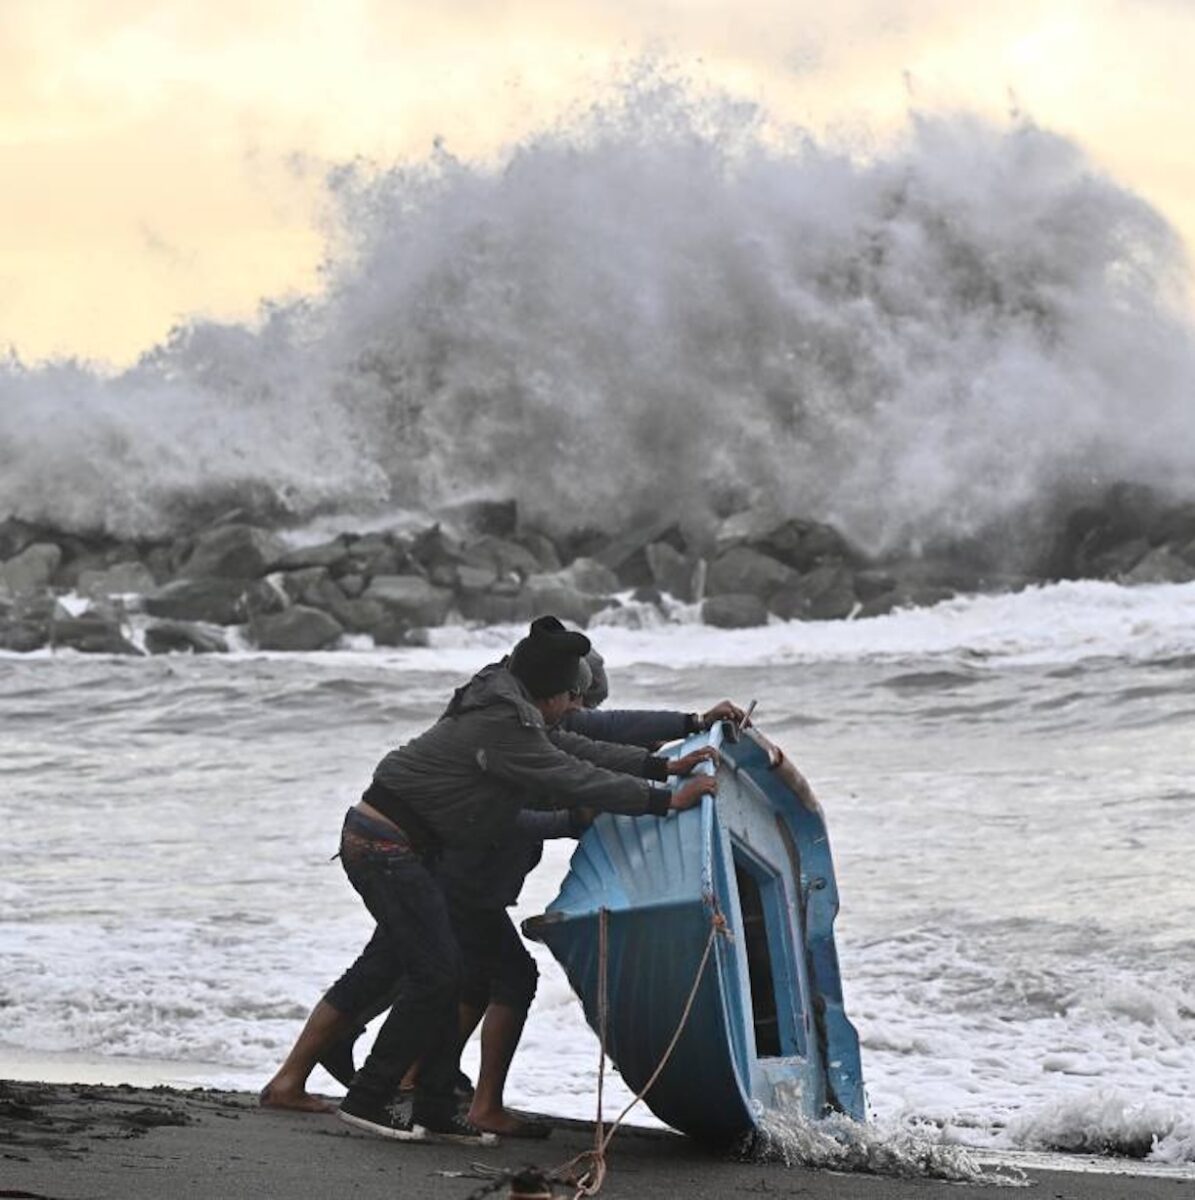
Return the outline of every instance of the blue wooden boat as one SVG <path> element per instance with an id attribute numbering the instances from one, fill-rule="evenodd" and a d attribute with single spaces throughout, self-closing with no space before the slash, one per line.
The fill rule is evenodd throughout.
<path id="1" fill-rule="evenodd" d="M 527 936 L 545 943 L 563 967 L 593 1029 L 599 1030 L 599 914 L 606 909 L 607 1050 L 627 1085 L 637 1094 L 650 1079 L 675 1032 L 718 916 L 724 919 L 696 991 L 692 1010 L 669 1061 L 644 1100 L 659 1119 L 696 1139 L 725 1146 L 756 1131 L 770 1109 L 812 1119 L 837 1111 L 864 1121 L 865 1103 L 857 1033 L 845 1015 L 833 930 L 838 898 L 825 822 L 820 808 L 802 776 L 760 732 L 723 723 L 684 742 L 681 753 L 709 743 L 722 751 L 718 793 L 690 811 L 662 818 L 601 815 L 580 841 L 558 895 L 544 914 L 523 923 Z"/>

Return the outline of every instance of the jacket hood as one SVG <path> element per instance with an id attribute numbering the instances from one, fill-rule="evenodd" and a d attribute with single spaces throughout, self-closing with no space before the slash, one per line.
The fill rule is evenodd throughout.
<path id="1" fill-rule="evenodd" d="M 523 725 L 544 728 L 545 722 L 524 684 L 508 670 L 504 661 L 486 666 L 469 681 L 455 692 L 441 719 L 461 715 L 465 713 L 498 706 L 510 707 L 516 711 Z"/>

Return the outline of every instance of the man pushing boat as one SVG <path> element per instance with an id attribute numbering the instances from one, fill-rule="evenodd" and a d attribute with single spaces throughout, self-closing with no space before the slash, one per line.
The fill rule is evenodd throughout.
<path id="1" fill-rule="evenodd" d="M 583 634 L 568 631 L 554 616 L 537 619 L 506 662 L 485 668 L 455 694 L 442 717 L 428 731 L 383 758 L 363 799 L 347 812 L 341 838 L 341 864 L 378 925 L 373 948 L 403 987 L 341 1106 L 341 1119 L 375 1134 L 402 1140 L 430 1138 L 488 1144 L 497 1138 L 459 1114 L 453 1088 L 460 1068 L 456 1015 L 465 969 L 443 894 L 430 866 L 442 852 L 492 844 L 508 837 L 522 808 L 587 810 L 659 815 L 692 807 L 717 788 L 713 776 L 687 778 L 674 793 L 663 784 L 673 767 L 640 748 L 597 743 L 575 734 L 547 732 L 567 713 L 590 642 Z M 391 1109 L 403 1076 L 418 1060 L 420 1067 L 410 1120 Z"/>

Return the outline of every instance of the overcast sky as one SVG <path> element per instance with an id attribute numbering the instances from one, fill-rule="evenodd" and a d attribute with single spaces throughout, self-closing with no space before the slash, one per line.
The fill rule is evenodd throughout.
<path id="1" fill-rule="evenodd" d="M 313 290 L 323 242 L 318 229 L 320 181 L 326 166 L 360 156 L 385 162 L 423 156 L 437 134 L 459 156 L 493 155 L 586 96 L 626 61 L 649 51 L 697 77 L 760 102 L 782 119 L 882 138 L 902 123 L 910 101 L 927 108 L 962 107 L 1002 120 L 1014 103 L 1043 125 L 1076 138 L 1100 166 L 1158 206 L 1190 243 L 1195 236 L 1195 0 L 836 0 L 453 0 L 0 0 L 0 342 L 29 362 L 61 353 L 127 364 L 187 315 L 249 318 L 262 298 Z"/>

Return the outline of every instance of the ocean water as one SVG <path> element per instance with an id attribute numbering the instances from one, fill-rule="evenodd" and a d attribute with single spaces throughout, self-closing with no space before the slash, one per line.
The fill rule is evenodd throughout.
<path id="1" fill-rule="evenodd" d="M 1061 1149 L 1133 1156 L 1190 1169 L 1195 1157 L 1195 584 L 1138 588 L 1074 582 L 853 622 L 779 624 L 734 634 L 683 623 L 590 630 L 610 665 L 614 703 L 692 708 L 723 698 L 758 699 L 757 722 L 805 771 L 827 812 L 842 901 L 837 933 L 848 1013 L 859 1029 L 875 1139 L 992 1151 Z M 455 684 L 509 647 L 518 630 L 444 628 L 429 649 L 110 660 L 66 653 L 0 657 L 0 1074 L 36 1075 L 59 1057 L 105 1076 L 256 1088 L 274 1071 L 313 1003 L 367 937 L 370 923 L 332 856 L 341 818 L 384 752 L 434 719 Z M 571 1116 L 593 1116 L 598 1047 L 560 970 L 536 946 L 542 984 L 507 1089 L 511 1103 Z M 555 893 L 571 847 L 555 842 L 525 888 L 517 916 L 539 912 Z"/>

